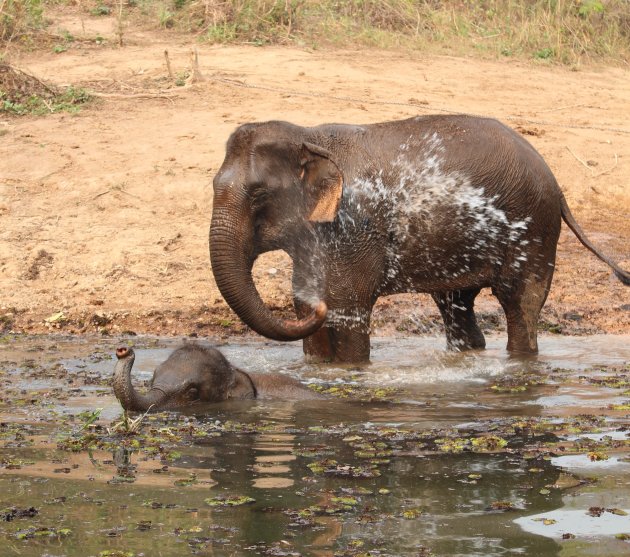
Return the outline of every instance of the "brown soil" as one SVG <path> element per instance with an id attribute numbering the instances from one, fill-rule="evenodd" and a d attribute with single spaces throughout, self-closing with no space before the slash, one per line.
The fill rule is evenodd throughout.
<path id="1" fill-rule="evenodd" d="M 29 332 L 59 331 L 78 333 L 101 331 L 204 336 L 247 332 L 222 299 L 213 281 L 208 254 L 208 230 L 212 206 L 212 178 L 222 161 L 226 139 L 237 125 L 253 120 L 282 119 L 306 126 L 330 121 L 367 123 L 442 111 L 465 112 L 495 116 L 525 134 L 552 167 L 578 220 L 594 242 L 630 269 L 630 74 L 626 68 L 598 67 L 568 68 L 510 60 L 488 61 L 470 58 L 428 57 L 419 52 L 315 51 L 281 47 L 216 46 L 198 45 L 200 68 L 207 80 L 187 87 L 177 87 L 167 73 L 163 51 L 168 50 L 175 77 L 189 70 L 192 37 L 128 28 L 123 48 L 116 48 L 113 19 L 78 17 L 68 13 L 52 14 L 55 29 L 66 29 L 79 38 L 64 52 L 41 51 L 13 53 L 12 64 L 58 86 L 73 84 L 104 95 L 76 115 L 61 113 L 38 117 L 0 117 L 0 293 L 0 328 Z M 553 288 L 542 316 L 542 328 L 569 333 L 630 333 L 630 292 L 563 227 Z M 439 315 L 427 295 L 401 295 L 380 300 L 374 312 L 375 334 L 439 333 Z M 291 314 L 290 261 L 283 253 L 261 256 L 253 273 L 264 297 L 276 311 Z M 485 330 L 503 330 L 503 318 L 493 297 L 486 293 L 478 304 Z M 100 46 L 93 39 L 98 35 L 110 39 Z"/>

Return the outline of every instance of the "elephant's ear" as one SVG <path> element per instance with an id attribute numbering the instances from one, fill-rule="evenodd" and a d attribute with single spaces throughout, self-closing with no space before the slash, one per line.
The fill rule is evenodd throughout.
<path id="1" fill-rule="evenodd" d="M 343 183 L 343 174 L 332 158 L 333 154 L 321 147 L 310 143 L 303 143 L 301 154 L 301 177 L 303 181 L 308 210 L 308 219 L 313 222 L 332 222 L 336 217 L 341 200 Z"/>

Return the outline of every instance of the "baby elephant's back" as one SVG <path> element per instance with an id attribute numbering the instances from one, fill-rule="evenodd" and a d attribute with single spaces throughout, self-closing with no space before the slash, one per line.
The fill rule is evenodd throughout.
<path id="1" fill-rule="evenodd" d="M 289 376 L 276 373 L 271 374 L 250 374 L 257 390 L 257 398 L 264 399 L 308 400 L 325 398 L 324 396 L 310 389 L 299 381 Z"/>

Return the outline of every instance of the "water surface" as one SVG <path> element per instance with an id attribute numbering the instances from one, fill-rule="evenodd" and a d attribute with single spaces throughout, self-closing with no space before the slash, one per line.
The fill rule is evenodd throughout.
<path id="1" fill-rule="evenodd" d="M 2 555 L 106 556 L 111 555 L 355 555 L 542 556 L 621 555 L 630 553 L 630 544 L 618 535 L 630 532 L 630 483 L 628 421 L 630 410 L 630 336 L 542 337 L 539 356 L 525 359 L 510 358 L 503 349 L 504 339 L 490 339 L 487 351 L 463 354 L 445 352 L 443 338 L 375 339 L 369 366 L 305 365 L 299 343 L 284 344 L 237 340 L 221 347 L 228 358 L 243 370 L 286 373 L 337 396 L 319 402 L 262 401 L 225 403 L 204 408 L 202 412 L 147 415 L 136 434 L 106 431 L 120 421 L 121 410 L 109 386 L 117 343 L 134 344 L 137 355 L 134 372 L 137 383 L 150 378 L 153 370 L 178 343 L 171 339 L 139 338 L 8 337 L 0 346 L 0 379 L 4 391 L 0 401 L 0 538 L 4 539 Z"/>

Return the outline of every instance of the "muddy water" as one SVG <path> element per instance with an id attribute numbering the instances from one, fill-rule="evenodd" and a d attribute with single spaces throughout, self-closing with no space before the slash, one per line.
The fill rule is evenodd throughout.
<path id="1" fill-rule="evenodd" d="M 228 359 L 245 370 L 287 373 L 331 395 L 329 400 L 294 403 L 279 401 L 220 404 L 197 412 L 148 415 L 133 433 L 119 425 L 121 410 L 109 387 L 115 346 L 120 342 L 134 345 L 137 353 L 135 380 L 144 381 L 177 343 L 172 340 L 144 338 L 98 339 L 51 337 L 4 337 L 0 349 L 0 555 L 52 556 L 309 555 L 589 556 L 630 554 L 630 515 L 630 423 L 630 337 L 598 336 L 583 338 L 546 337 L 541 340 L 541 356 L 524 360 L 509 358 L 502 348 L 504 339 L 491 339 L 488 350 L 475 354 L 446 354 L 442 339 L 375 339 L 370 366 L 304 365 L 300 345 L 236 341 L 222 348 Z"/>

